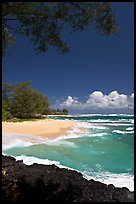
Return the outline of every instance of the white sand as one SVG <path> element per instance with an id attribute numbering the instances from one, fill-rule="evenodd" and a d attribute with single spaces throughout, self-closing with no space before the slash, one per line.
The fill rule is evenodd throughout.
<path id="1" fill-rule="evenodd" d="M 24 134 L 29 135 L 27 134 L 34 135 L 45 136 L 50 139 L 54 139 L 60 136 L 65 135 L 66 135 L 68 130 L 72 129 L 72 128 L 75 124 L 75 122 L 74 121 L 66 120 L 68 121 L 50 119 L 47 119 L 43 120 L 32 121 L 18 122 L 2 122 L 2 132 L 7 133 L 13 133 Z"/>

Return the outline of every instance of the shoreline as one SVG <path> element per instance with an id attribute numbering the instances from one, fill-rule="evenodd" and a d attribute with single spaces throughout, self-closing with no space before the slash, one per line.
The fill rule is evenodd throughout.
<path id="1" fill-rule="evenodd" d="M 67 145 L 67 147 L 73 148 L 77 147 L 75 141 L 74 142 L 70 140 L 67 141 L 67 138 L 80 137 L 85 130 L 86 133 L 87 126 L 84 126 L 80 125 L 78 120 L 74 121 L 70 121 L 75 123 L 69 128 L 69 130 L 61 124 L 66 124 L 70 120 L 65 120 L 45 119 L 47 120 L 42 120 L 42 122 L 46 123 L 50 121 L 50 125 L 52 121 L 52 127 L 50 126 L 50 131 L 49 136 L 45 135 L 45 129 L 43 134 L 34 135 L 30 134 L 25 135 L 24 132 L 21 136 L 17 133 L 7 134 L 3 130 L 2 143 L 3 152 L 5 151 L 6 153 L 6 149 L 14 147 L 19 147 L 21 146 L 25 147 L 37 144 L 48 144 L 52 146 L 60 145 Z M 110 184 L 111 183 L 115 185 L 117 187 L 126 187 L 132 190 L 134 188 L 133 185 L 133 177 L 130 177 L 130 175 L 119 175 L 119 177 L 115 175 L 111 175 L 105 174 L 105 176 L 98 175 L 93 177 L 92 178 L 87 175 L 83 174 L 84 172 L 81 173 L 88 179 L 94 179 L 97 181 L 98 178 L 102 178 L 102 180 L 98 180 L 98 181 L 102 181 L 106 184 Z M 24 155 L 16 156 L 20 161 L 20 159 L 27 165 L 31 165 L 24 162 L 31 162 L 31 164 L 36 163 L 48 165 L 49 164 L 54 164 L 59 167 L 59 163 L 57 163 L 56 159 L 52 158 L 43 160 L 42 159 L 38 160 L 37 156 L 28 156 Z M 22 123 L 23 124 L 27 123 L 27 129 L 33 129 L 29 127 L 31 123 L 35 124 L 40 122 L 40 120 L 37 121 L 15 122 L 14 123 L 14 127 L 16 123 L 20 127 Z M 53 133 L 54 129 L 54 124 L 57 124 L 58 128 L 58 131 Z M 12 123 L 13 122 L 4 122 L 5 124 L 7 123 L 10 127 Z M 66 132 L 63 135 L 59 132 L 62 132 L 62 131 Z M 40 129 L 39 127 L 38 125 L 38 129 Z M 84 129 L 81 127 L 85 127 Z M 66 138 L 66 141 L 62 141 L 65 140 Z M 106 180 L 103 179 L 106 178 Z"/>
<path id="2" fill-rule="evenodd" d="M 65 169 L 61 169 L 55 165 L 44 165 L 34 164 L 30 166 L 24 164 L 22 160 L 21 161 L 17 161 L 12 157 L 2 155 L 2 193 L 2 197 L 3 201 L 13 201 L 15 202 L 19 201 L 23 202 L 28 200 L 28 194 L 32 195 L 29 200 L 32 204 L 36 199 L 39 203 L 50 202 L 55 202 L 60 203 L 61 200 L 62 203 L 75 202 L 117 202 L 134 202 L 134 191 L 131 191 L 127 188 L 119 188 L 112 185 L 108 185 L 98 181 L 92 179 L 88 181 L 87 179 L 83 178 L 82 174 L 76 171 Z M 34 194 L 36 188 L 38 194 Z M 54 193 L 43 193 L 44 192 L 50 192 L 50 191 Z M 55 185 L 57 181 L 57 186 Z"/>
<path id="3" fill-rule="evenodd" d="M 55 139 L 63 135 L 67 135 L 67 131 L 70 131 L 76 123 L 75 121 L 67 120 L 60 120 L 50 119 L 40 120 L 40 119 L 36 121 L 32 121 L 16 122 L 2 122 L 2 132 L 7 133 L 11 133 L 28 135 L 39 136 L 47 137 L 49 139 Z"/>

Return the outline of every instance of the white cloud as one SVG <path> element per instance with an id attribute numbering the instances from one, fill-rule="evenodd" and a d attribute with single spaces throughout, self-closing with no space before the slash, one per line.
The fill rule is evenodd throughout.
<path id="1" fill-rule="evenodd" d="M 88 108 L 103 108 L 107 107 L 107 100 L 106 96 L 104 96 L 102 92 L 98 91 L 93 91 L 95 92 L 91 93 L 88 99 L 84 104 L 85 107 Z"/>
<path id="2" fill-rule="evenodd" d="M 133 93 L 129 96 L 128 100 L 128 104 L 131 109 L 135 108 L 134 107 L 134 93 Z"/>
<path id="3" fill-rule="evenodd" d="M 76 97 L 68 96 L 67 100 L 61 103 L 60 106 L 61 107 L 71 107 L 76 108 L 76 107 L 78 103 L 78 102 Z"/>
<path id="4" fill-rule="evenodd" d="M 134 93 L 132 93 L 130 97 L 131 98 L 134 100 Z"/>
<path id="5" fill-rule="evenodd" d="M 128 106 L 128 99 L 127 95 L 121 94 L 120 95 L 117 91 L 113 91 L 107 96 L 105 97 L 107 97 L 108 105 L 109 108 L 114 108 L 112 107 L 119 108 L 127 108 Z"/>
<path id="6" fill-rule="evenodd" d="M 95 109 L 116 109 L 131 108 L 131 110 L 134 106 L 134 93 L 133 93 L 129 96 L 128 96 L 124 94 L 120 94 L 116 91 L 113 91 L 107 95 L 105 95 L 100 91 L 95 91 L 89 95 L 88 99 L 84 102 L 79 102 L 77 98 L 76 97 L 68 96 L 68 98 L 66 100 L 59 104 L 60 108 L 71 108 L 80 110 Z"/>

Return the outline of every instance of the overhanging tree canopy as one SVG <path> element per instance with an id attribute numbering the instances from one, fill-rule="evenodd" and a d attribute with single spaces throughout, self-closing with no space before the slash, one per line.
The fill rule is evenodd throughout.
<path id="1" fill-rule="evenodd" d="M 110 35 L 118 31 L 117 25 L 114 13 L 110 7 L 110 2 L 4 2 L 2 6 L 2 36 L 3 44 L 2 42 L 3 56 L 4 56 L 8 47 L 15 41 L 16 34 L 20 34 L 24 36 L 28 36 L 30 40 L 30 43 L 34 45 L 35 49 L 39 52 L 46 52 L 50 46 L 54 46 L 58 48 L 58 50 L 64 53 L 69 51 L 69 48 L 67 44 L 62 38 L 62 33 L 66 28 L 70 28 L 72 32 L 85 30 L 89 25 L 95 26 L 97 32 L 103 35 Z"/>

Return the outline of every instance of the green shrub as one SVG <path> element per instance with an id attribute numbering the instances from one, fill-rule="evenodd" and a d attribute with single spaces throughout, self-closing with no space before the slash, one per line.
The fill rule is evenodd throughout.
<path id="1" fill-rule="evenodd" d="M 6 111 L 3 107 L 2 110 L 2 120 L 4 121 L 10 119 L 12 119 L 12 114 L 8 111 Z"/>

